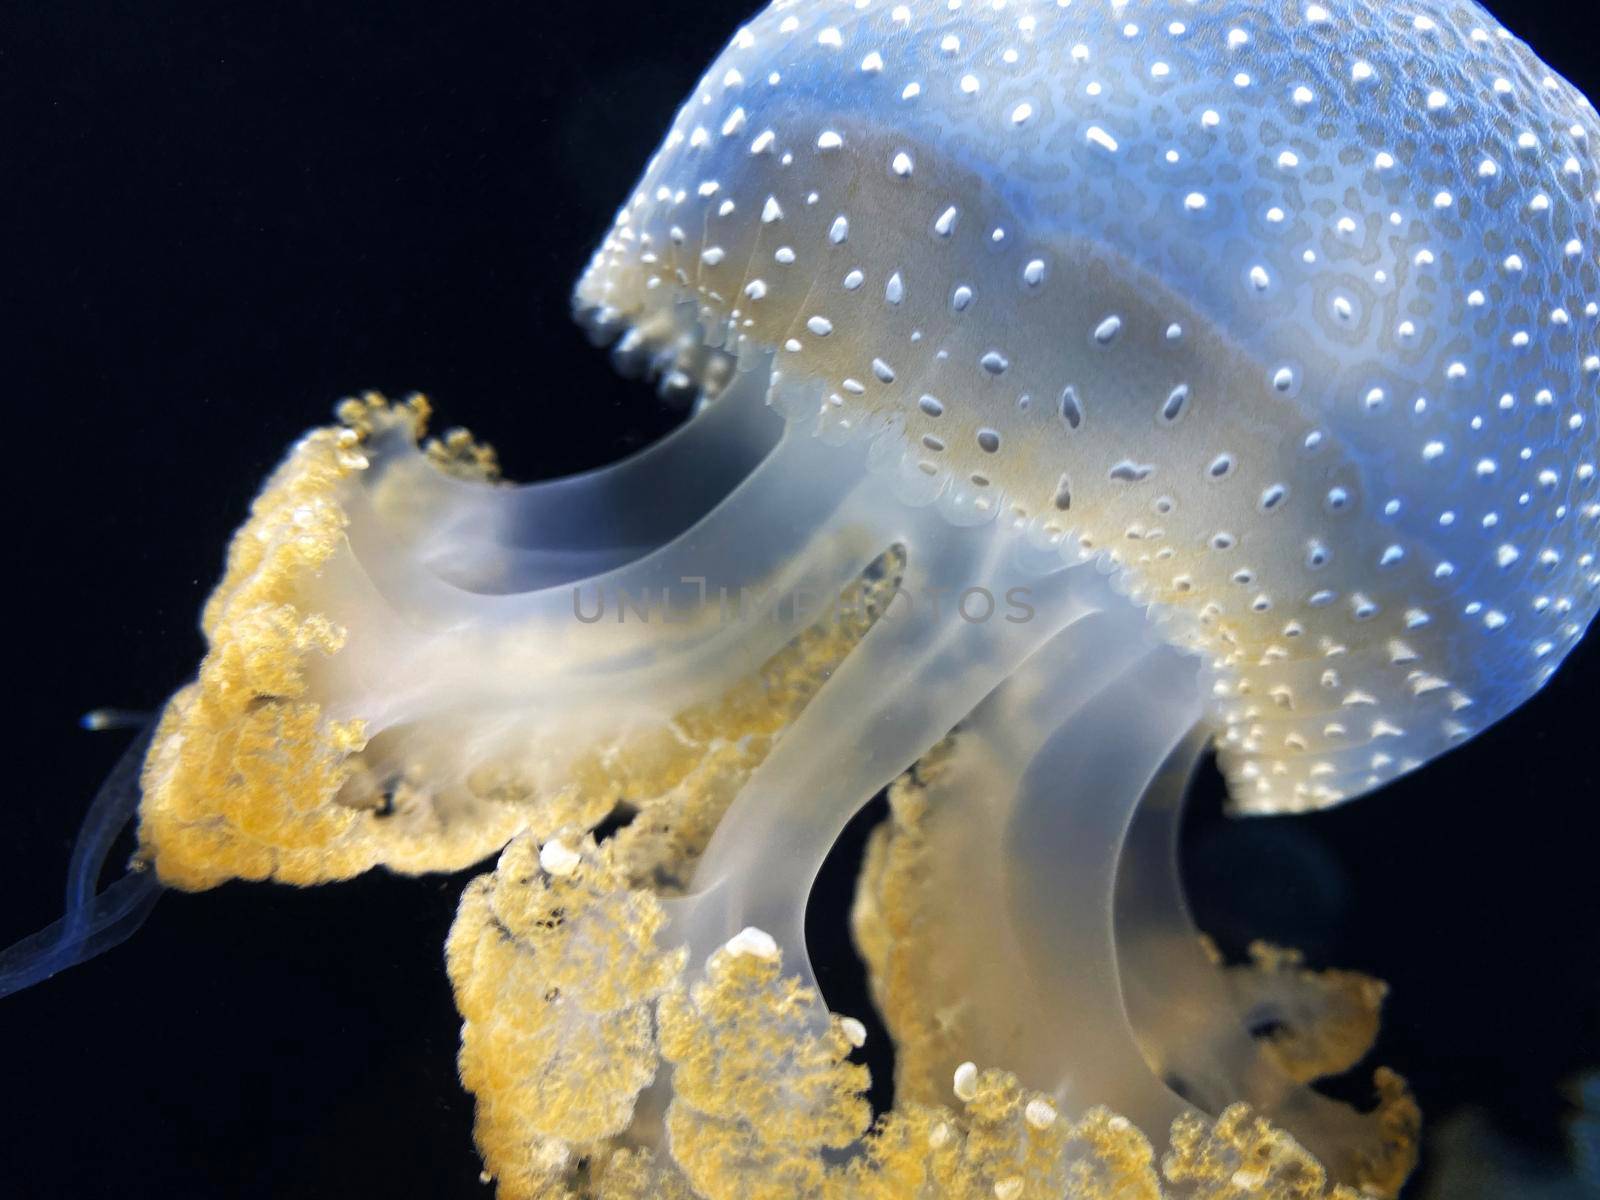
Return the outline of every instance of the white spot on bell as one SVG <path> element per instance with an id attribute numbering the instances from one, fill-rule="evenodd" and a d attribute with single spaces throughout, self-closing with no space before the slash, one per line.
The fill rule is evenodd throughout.
<path id="1" fill-rule="evenodd" d="M 1090 126 L 1086 133 L 1086 139 L 1091 143 L 1109 152 L 1116 153 L 1119 148 L 1117 141 L 1100 126 Z"/>

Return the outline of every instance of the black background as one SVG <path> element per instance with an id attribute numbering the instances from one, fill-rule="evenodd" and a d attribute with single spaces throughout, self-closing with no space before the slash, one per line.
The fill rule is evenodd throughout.
<path id="1" fill-rule="evenodd" d="M 463 423 L 495 442 L 512 477 L 534 479 L 604 462 L 655 437 L 675 420 L 644 387 L 620 382 L 568 321 L 568 287 L 684 95 L 751 5 L 747 0 L 641 3 L 126 4 L 10 2 L 0 13 L 0 398 L 7 420 L 7 650 L 12 708 L 0 854 L 0 944 L 55 919 L 70 837 L 125 735 L 79 731 L 77 715 L 99 704 L 151 710 L 191 674 L 202 650 L 195 617 L 256 486 L 290 442 L 353 390 L 428 391 L 448 423 Z M 440 950 L 464 876 L 410 880 L 381 875 L 309 891 L 232 885 L 199 897 L 168 896 L 132 943 L 0 1005 L 0 1191 L 9 1196 L 485 1196 L 453 1060 L 458 1028 Z M 1215 776 L 1200 781 L 1185 864 L 1200 920 L 1234 948 L 1258 934 L 1305 947 L 1315 962 L 1368 969 L 1394 985 L 1378 1059 L 1408 1075 L 1431 1119 L 1478 1105 L 1512 1137 L 1545 1151 L 1559 1148 L 1560 1081 L 1600 1062 L 1593 692 L 1600 679 L 1600 638 L 1591 637 L 1544 693 L 1488 735 L 1379 796 L 1313 819 L 1223 823 Z M 1600 64 L 1585 4 L 1504 2 L 1496 13 L 1590 95 L 1600 94 Z M 832 1006 L 870 1017 L 843 931 L 856 823 L 812 900 L 812 940 Z"/>

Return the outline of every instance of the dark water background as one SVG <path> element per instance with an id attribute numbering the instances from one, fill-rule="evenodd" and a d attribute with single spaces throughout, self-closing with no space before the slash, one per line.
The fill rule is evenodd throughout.
<path id="1" fill-rule="evenodd" d="M 568 286 L 696 77 L 752 5 L 744 0 L 642 3 L 46 3 L 11 0 L 0 9 L 0 395 L 7 421 L 8 754 L 0 834 L 0 944 L 54 920 L 71 835 L 123 735 L 80 732 L 76 717 L 97 704 L 152 710 L 192 673 L 202 650 L 195 617 L 258 482 L 294 438 L 353 390 L 428 391 L 446 423 L 466 424 L 495 443 L 511 476 L 530 480 L 602 463 L 651 440 L 676 420 L 644 388 L 618 380 L 568 321 Z M 458 1028 L 440 952 L 464 876 L 410 880 L 380 874 L 311 892 L 235 884 L 200 897 L 168 896 L 134 942 L 0 1006 L 0 1195 L 15 1197 L 485 1197 L 453 1062 Z M 1561 1151 L 1562 1082 L 1600 1062 L 1600 934 L 1597 874 L 1600 636 L 1594 636 L 1542 695 L 1491 733 L 1384 794 L 1316 818 L 1224 823 L 1216 776 L 1201 779 L 1187 836 L 1185 869 L 1200 922 L 1235 949 L 1256 935 L 1303 947 L 1315 963 L 1367 969 L 1394 985 L 1378 1055 L 1409 1078 L 1432 1121 L 1471 1105 L 1532 1152 Z M 812 898 L 810 935 L 832 1007 L 871 1019 L 843 924 L 860 820 Z M 1600 58 L 1589 4 L 1502 2 L 1495 12 L 1590 95 L 1600 95 Z"/>

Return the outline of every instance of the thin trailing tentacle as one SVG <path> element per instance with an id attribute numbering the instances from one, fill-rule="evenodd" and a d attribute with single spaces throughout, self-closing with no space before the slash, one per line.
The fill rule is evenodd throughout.
<path id="1" fill-rule="evenodd" d="M 48 927 L 0 952 L 0 998 L 13 994 L 117 946 L 137 931 L 151 912 L 162 888 L 152 872 L 137 866 L 101 892 L 96 890 L 103 867 L 118 837 L 135 816 L 140 795 L 139 774 L 154 731 L 153 721 L 127 748 L 97 794 L 81 826 L 69 865 L 65 915 Z"/>

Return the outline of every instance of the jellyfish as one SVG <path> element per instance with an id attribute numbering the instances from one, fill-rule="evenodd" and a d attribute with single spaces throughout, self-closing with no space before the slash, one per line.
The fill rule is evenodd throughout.
<path id="1" fill-rule="evenodd" d="M 1173 864 L 1183 792 L 1200 755 L 1213 746 L 1239 814 L 1306 813 L 1371 793 L 1485 729 L 1548 681 L 1600 608 L 1600 401 L 1600 124 L 1593 107 L 1475 4 L 986 4 L 780 0 L 737 33 L 695 89 L 576 286 L 574 310 L 621 369 L 695 397 L 692 420 L 638 457 L 579 476 L 520 487 L 501 481 L 492 450 L 461 430 L 428 438 L 429 402 L 362 396 L 296 445 L 257 498 L 202 619 L 209 653 L 86 822 L 63 922 L 0 959 L 9 991 L 130 933 L 160 885 L 198 891 L 231 879 L 324 884 L 379 867 L 417 874 L 500 860 L 466 889 L 445 955 L 462 1017 L 461 1077 L 478 1101 L 477 1143 L 503 1195 L 1165 1197 L 1395 1195 L 1413 1160 L 1418 1114 L 1399 1077 L 1380 1069 L 1365 1113 L 1310 1086 L 1362 1059 L 1374 1036 L 1383 985 L 1262 945 L 1248 967 L 1223 968 L 1190 921 Z M 871 839 L 852 922 L 895 1048 L 899 1106 L 875 1123 L 862 1097 L 861 1024 L 826 1012 L 807 959 L 802 916 L 813 879 L 847 821 L 888 786 L 893 816 Z M 138 806 L 136 870 L 102 895 L 92 890 L 113 834 Z"/>

